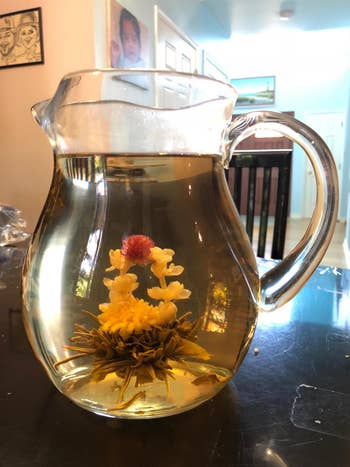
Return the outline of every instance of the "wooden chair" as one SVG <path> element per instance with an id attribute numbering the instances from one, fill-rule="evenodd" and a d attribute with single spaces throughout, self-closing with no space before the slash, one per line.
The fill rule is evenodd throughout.
<path id="1" fill-rule="evenodd" d="M 253 244 L 254 219 L 257 215 L 259 221 L 259 228 L 257 246 L 257 257 L 265 257 L 266 245 L 269 217 L 273 219 L 273 230 L 271 259 L 283 259 L 289 202 L 291 166 L 292 152 L 291 148 L 282 150 L 249 150 L 235 151 L 230 163 L 229 169 L 226 173 L 229 187 L 238 210 L 241 216 L 246 215 L 246 230 L 251 243 Z"/>

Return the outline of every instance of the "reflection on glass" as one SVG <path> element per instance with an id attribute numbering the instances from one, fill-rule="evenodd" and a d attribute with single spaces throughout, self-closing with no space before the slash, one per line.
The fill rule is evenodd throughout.
<path id="1" fill-rule="evenodd" d="M 52 245 L 44 252 L 39 273 L 38 287 L 39 303 L 39 307 L 46 312 L 45 317 L 46 321 L 50 323 L 50 326 L 54 326 L 58 325 L 61 317 L 61 292 L 62 274 L 65 249 L 65 245 L 58 243 Z"/>
<path id="2" fill-rule="evenodd" d="M 76 295 L 82 298 L 90 296 L 90 292 L 93 275 L 94 266 L 95 266 L 98 254 L 100 244 L 101 240 L 102 230 L 97 228 L 96 231 L 94 231 L 90 234 L 87 242 L 86 251 L 80 267 L 80 271 L 77 282 L 76 289 Z"/>
<path id="3" fill-rule="evenodd" d="M 206 310 L 204 317 L 203 329 L 206 331 L 221 333 L 224 333 L 227 326 L 227 322 L 226 313 L 229 310 L 231 301 L 230 297 L 230 293 L 227 286 L 223 283 L 219 282 L 217 283 L 211 284 L 210 289 L 211 289 L 208 294 Z"/>

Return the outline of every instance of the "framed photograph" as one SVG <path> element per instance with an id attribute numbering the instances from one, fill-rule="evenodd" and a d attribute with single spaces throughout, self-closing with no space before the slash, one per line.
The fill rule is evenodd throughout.
<path id="1" fill-rule="evenodd" d="M 145 25 L 128 10 L 121 5 L 115 0 L 109 0 L 108 5 L 108 15 L 107 22 L 108 26 L 107 49 L 107 61 L 109 67 L 116 68 L 144 68 L 149 66 L 149 37 L 148 30 Z"/>
<path id="2" fill-rule="evenodd" d="M 275 76 L 264 76 L 262 77 L 256 77 L 235 79 L 231 79 L 230 82 L 238 91 L 238 97 L 236 106 L 248 106 L 271 105 L 275 102 Z"/>
<path id="3" fill-rule="evenodd" d="M 44 63 L 43 41 L 42 34 L 42 28 L 41 7 L 0 15 L 0 68 L 28 65 L 40 64 Z"/>

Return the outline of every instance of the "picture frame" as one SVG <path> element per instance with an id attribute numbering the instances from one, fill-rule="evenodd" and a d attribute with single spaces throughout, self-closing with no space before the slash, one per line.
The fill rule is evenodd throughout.
<path id="1" fill-rule="evenodd" d="M 4 68 L 42 64 L 44 63 L 44 56 L 41 7 L 22 10 L 0 15 L 0 68 Z"/>
<path id="2" fill-rule="evenodd" d="M 203 75 L 207 76 L 211 78 L 225 82 L 229 81 L 228 80 L 228 76 L 227 75 L 217 63 L 208 54 L 204 49 L 202 52 L 202 59 Z"/>
<path id="3" fill-rule="evenodd" d="M 149 66 L 149 37 L 148 28 L 131 12 L 115 0 L 107 0 L 107 66 L 114 68 L 145 68 Z M 120 30 L 124 26 L 124 31 Z M 123 39 L 125 36 L 125 42 Z"/>
<path id="4" fill-rule="evenodd" d="M 238 93 L 238 99 L 237 97 L 236 107 L 260 106 L 273 105 L 275 102 L 275 76 L 263 76 L 259 77 L 251 77 L 235 79 L 230 79 L 230 83 L 235 87 Z"/>

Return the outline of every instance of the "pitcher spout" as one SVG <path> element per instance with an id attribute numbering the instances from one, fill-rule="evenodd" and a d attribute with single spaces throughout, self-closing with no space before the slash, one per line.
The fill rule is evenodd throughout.
<path id="1" fill-rule="evenodd" d="M 38 124 L 45 130 L 47 129 L 48 121 L 47 109 L 50 102 L 50 99 L 46 99 L 37 103 L 32 106 L 31 111 L 33 117 Z"/>

